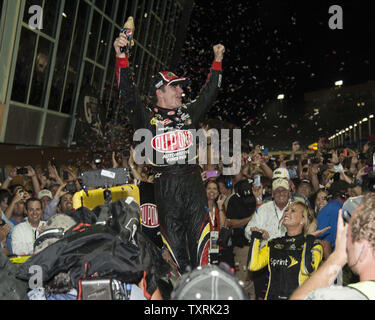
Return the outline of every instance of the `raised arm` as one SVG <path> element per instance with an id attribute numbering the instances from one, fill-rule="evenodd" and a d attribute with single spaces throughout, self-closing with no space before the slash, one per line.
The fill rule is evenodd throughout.
<path id="1" fill-rule="evenodd" d="M 199 93 L 195 100 L 188 104 L 187 104 L 189 112 L 191 116 L 193 124 L 197 125 L 198 122 L 202 119 L 204 115 L 214 103 L 222 83 L 222 63 L 225 51 L 225 46 L 218 44 L 213 47 L 214 59 L 208 76 L 206 82 Z"/>
<path id="2" fill-rule="evenodd" d="M 117 82 L 119 89 L 119 94 L 122 105 L 125 107 L 125 110 L 132 123 L 132 124 L 135 129 L 142 128 L 146 120 L 145 109 L 142 103 L 140 96 L 132 78 L 131 73 L 129 67 L 130 67 L 129 58 L 125 53 L 121 52 L 121 47 L 128 46 L 128 41 L 126 37 L 123 33 L 120 33 L 118 39 L 117 37 L 113 44 L 116 54 L 116 72 Z"/>

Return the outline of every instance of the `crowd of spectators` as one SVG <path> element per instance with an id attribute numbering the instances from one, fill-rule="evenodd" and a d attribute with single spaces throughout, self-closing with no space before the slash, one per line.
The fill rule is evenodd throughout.
<path id="1" fill-rule="evenodd" d="M 279 289 L 281 296 L 275 295 L 275 289 L 268 286 L 274 284 L 268 282 L 269 272 L 266 260 L 272 261 L 271 255 L 259 265 L 260 257 L 256 257 L 254 252 L 263 253 L 261 247 L 267 248 L 284 237 L 295 236 L 297 233 L 289 233 L 295 225 L 290 225 L 294 212 L 300 214 L 301 227 L 298 228 L 298 236 L 303 232 L 303 239 L 310 237 L 308 245 L 312 252 L 321 250 L 321 256 L 294 257 L 298 263 L 309 261 L 312 265 L 306 268 L 310 272 L 303 275 L 307 278 L 319 268 L 321 260 L 327 260 L 335 249 L 338 213 L 346 199 L 360 195 L 371 190 L 371 176 L 374 147 L 371 142 L 366 142 L 361 150 L 354 150 L 347 148 L 329 148 L 321 139 L 315 152 L 303 151 L 298 142 L 292 144 L 290 152 L 278 155 L 269 154 L 259 145 L 242 144 L 241 169 L 239 173 L 233 176 L 224 176 L 222 163 L 202 165 L 202 182 L 206 187 L 208 202 L 207 211 L 210 215 L 211 229 L 215 232 L 216 238 L 211 238 L 211 251 L 210 260 L 212 264 L 226 263 L 232 268 L 251 299 L 265 299 L 270 289 L 273 293 L 272 298 L 287 298 L 300 283 L 291 280 L 292 287 Z M 34 254 L 34 241 L 44 229 L 46 222 L 57 214 L 65 214 L 73 211 L 73 194 L 81 190 L 78 167 L 71 163 L 59 165 L 49 163 L 47 169 L 38 165 L 21 168 L 16 166 L 9 170 L 2 182 L 0 193 L 1 224 L 0 231 L 2 253 L 10 257 Z M 140 165 L 134 162 L 134 148 L 120 154 L 112 153 L 112 164 L 106 168 L 128 167 L 131 173 L 129 183 L 138 185 L 141 199 L 146 193 L 145 185 L 152 186 L 154 175 L 152 168 L 147 165 Z M 149 236 L 161 250 L 166 261 L 171 261 L 167 248 L 163 248 L 159 233 Z M 343 268 L 344 274 L 336 278 L 338 283 L 350 283 L 356 276 L 348 269 Z M 231 236 L 227 243 L 220 242 L 223 228 L 231 231 Z M 99 158 L 92 160 L 91 167 L 84 170 L 94 170 L 102 167 Z M 272 264 L 272 273 L 283 272 Z M 290 206 L 299 202 L 300 207 Z M 211 152 L 209 143 L 207 151 Z M 309 225 L 308 230 L 302 226 Z M 288 256 L 287 250 L 284 255 Z"/>

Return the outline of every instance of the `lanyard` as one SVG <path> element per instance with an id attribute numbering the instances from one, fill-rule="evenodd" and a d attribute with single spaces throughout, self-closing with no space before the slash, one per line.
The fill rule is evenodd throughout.
<path id="1" fill-rule="evenodd" d="M 279 230 L 284 227 L 285 229 L 285 227 L 281 225 L 282 219 L 282 215 L 280 219 L 279 218 L 277 213 L 277 209 L 274 200 L 273 202 L 274 208 L 276 217 L 278 221 L 278 228 Z M 285 206 L 283 210 L 288 206 L 290 201 L 289 200 L 286 206 Z"/>
<path id="2" fill-rule="evenodd" d="M 215 206 L 213 206 L 213 213 L 210 212 L 212 211 L 210 211 L 208 206 L 205 206 L 206 211 L 208 212 L 211 223 L 214 228 L 215 224 Z"/>

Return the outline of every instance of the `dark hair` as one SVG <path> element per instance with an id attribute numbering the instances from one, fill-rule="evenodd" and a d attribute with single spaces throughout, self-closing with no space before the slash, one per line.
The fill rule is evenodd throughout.
<path id="1" fill-rule="evenodd" d="M 8 188 L 12 195 L 13 194 L 14 194 L 15 189 L 18 187 L 22 187 L 22 189 L 24 189 L 22 185 L 20 184 L 14 184 L 12 185 Z"/>
<path id="2" fill-rule="evenodd" d="M 228 178 L 226 176 L 222 175 L 220 175 L 220 176 L 216 178 L 216 182 L 218 183 L 222 183 L 225 184 Z"/>
<path id="3" fill-rule="evenodd" d="M 42 208 L 42 203 L 40 199 L 33 197 L 31 198 L 30 198 L 26 201 L 25 206 L 26 210 L 28 209 L 28 205 L 30 202 L 34 202 L 36 201 L 40 203 L 40 204 Z"/>
<path id="4" fill-rule="evenodd" d="M 328 190 L 327 190 L 323 188 L 320 189 L 315 192 L 315 193 L 310 196 L 308 200 L 309 200 L 310 204 L 314 211 L 315 211 L 315 202 L 319 193 L 324 192 L 325 192 L 327 196 L 326 197 L 328 202 L 328 197 L 329 193 Z"/>
<path id="5" fill-rule="evenodd" d="M 265 176 L 261 176 L 261 181 L 262 185 L 268 187 L 272 188 L 272 179 L 269 179 L 271 178 Z"/>
<path id="6" fill-rule="evenodd" d="M 11 196 L 11 195 L 7 190 L 1 189 L 0 190 L 0 202 L 2 202 L 7 198 L 8 198 L 8 202 L 9 200 Z"/>
<path id="7" fill-rule="evenodd" d="M 205 188 L 207 188 L 209 184 L 213 184 L 212 183 L 216 184 L 216 185 L 219 191 L 219 186 L 217 181 L 215 180 L 207 180 L 205 184 Z"/>

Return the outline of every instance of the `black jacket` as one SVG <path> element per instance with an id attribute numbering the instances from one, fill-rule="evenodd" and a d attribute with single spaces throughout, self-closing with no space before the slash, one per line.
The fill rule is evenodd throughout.
<path id="1" fill-rule="evenodd" d="M 221 64 L 214 63 L 209 74 L 206 82 L 198 96 L 193 101 L 173 110 L 156 107 L 145 107 L 142 102 L 131 78 L 131 73 L 129 67 L 119 68 L 117 71 L 121 102 L 135 130 L 143 128 L 149 130 L 150 134 L 146 139 L 145 147 L 151 144 L 152 149 L 146 147 L 146 158 L 159 167 L 176 167 L 176 162 L 184 164 L 194 163 L 196 152 L 195 138 L 189 130 L 196 129 L 199 123 L 216 99 L 222 80 Z M 148 153 L 147 150 L 154 150 Z"/>

